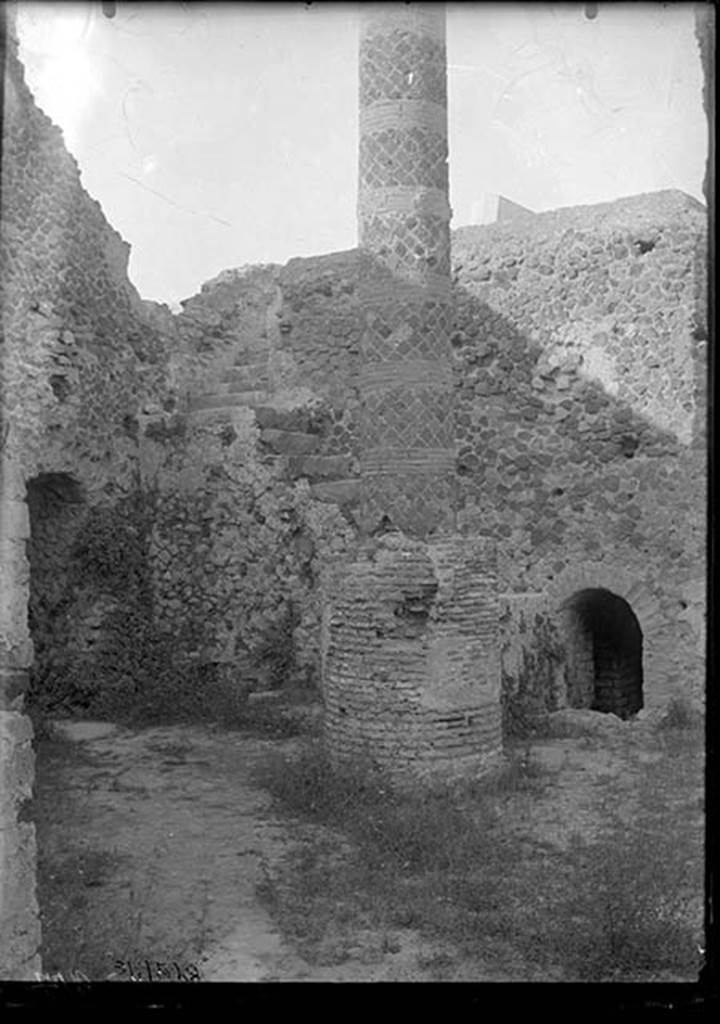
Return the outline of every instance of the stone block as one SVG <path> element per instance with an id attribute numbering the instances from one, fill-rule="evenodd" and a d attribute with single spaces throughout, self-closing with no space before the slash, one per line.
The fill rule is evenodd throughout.
<path id="1" fill-rule="evenodd" d="M 360 502 L 361 490 L 361 483 L 359 479 L 347 479 L 344 480 L 312 484 L 310 488 L 311 496 L 317 500 L 323 502 L 334 503 L 340 505 L 356 505 Z"/>
<path id="2" fill-rule="evenodd" d="M 69 722 L 58 720 L 52 723 L 53 729 L 61 733 L 68 739 L 75 742 L 90 741 L 110 735 L 116 731 L 117 727 L 114 723 L 90 721 Z"/>
<path id="3" fill-rule="evenodd" d="M 278 701 L 284 696 L 281 690 L 271 690 L 269 691 L 258 691 L 249 693 L 247 700 L 250 705 L 260 705 L 268 703 L 273 703 Z"/>
<path id="4" fill-rule="evenodd" d="M 268 428 L 261 431 L 260 439 L 277 453 L 295 456 L 310 454 L 316 451 L 320 443 L 320 438 L 316 435 Z"/>
<path id="5" fill-rule="evenodd" d="M 0 495 L 3 501 L 9 501 L 13 500 L 24 501 L 26 494 L 26 481 L 22 466 L 18 462 L 4 456 L 0 466 Z"/>
<path id="6" fill-rule="evenodd" d="M 5 540 L 13 538 L 28 538 L 30 534 L 29 510 L 25 501 L 2 500 L 0 504 L 0 536 Z"/>
<path id="7" fill-rule="evenodd" d="M 223 375 L 222 380 L 223 383 L 231 386 L 236 385 L 235 390 L 240 390 L 262 384 L 266 384 L 268 372 L 267 360 L 234 367 Z"/>
<path id="8" fill-rule="evenodd" d="M 12 710 L 16 708 L 18 699 L 26 692 L 29 684 L 28 673 L 27 669 L 0 665 L 0 710 Z"/>
<path id="9" fill-rule="evenodd" d="M 531 757 L 532 763 L 536 765 L 543 770 L 550 772 L 559 772 L 562 768 L 566 759 L 566 751 L 561 747 L 549 745 L 535 745 L 532 749 Z"/>
<path id="10" fill-rule="evenodd" d="M 255 414 L 257 425 L 262 429 L 273 429 L 286 431 L 307 433 L 310 423 L 310 413 L 306 408 L 280 409 L 265 405 L 260 405 L 255 408 Z"/>
<path id="11" fill-rule="evenodd" d="M 295 478 L 305 476 L 311 480 L 346 479 L 351 467 L 352 459 L 348 456 L 337 455 L 329 456 L 310 455 L 312 456 L 293 456 L 288 461 L 288 469 L 291 476 Z"/>
<path id="12" fill-rule="evenodd" d="M 627 723 L 612 713 L 605 713 L 588 709 L 565 708 L 550 714 L 547 718 L 550 735 L 557 738 L 572 738 L 586 736 L 596 736 L 600 737 L 618 733 L 627 728 Z"/>
<path id="13" fill-rule="evenodd" d="M 27 602 L 29 594 L 27 585 L 11 580 L 6 580 L 0 588 L 0 642 L 3 646 L 25 654 L 32 651 L 28 628 Z M 27 660 L 17 659 L 19 664 L 29 664 L 32 657 L 31 653 Z"/>
<path id="14" fill-rule="evenodd" d="M 248 390 L 231 394 L 205 395 L 190 399 L 189 406 L 189 412 L 197 412 L 238 407 L 247 407 L 266 400 L 268 394 L 264 391 L 254 390 Z"/>
<path id="15" fill-rule="evenodd" d="M 19 744 L 30 744 L 33 737 L 33 730 L 31 720 L 25 715 L 13 713 L 0 713 L 0 751 L 5 757 L 7 753 L 6 744 L 13 747 Z"/>
<path id="16" fill-rule="evenodd" d="M 17 820 L 17 805 L 30 797 L 33 776 L 32 727 L 29 719 L 21 713 L 0 712 L 0 842 L 0 978 L 15 980 L 30 980 L 33 971 L 39 968 L 38 952 L 40 936 L 35 890 L 35 847 L 34 826 Z"/>
<path id="17" fill-rule="evenodd" d="M 701 729 L 705 720 L 705 709 L 702 701 L 689 696 L 681 695 L 676 695 L 662 703 L 658 702 L 655 706 L 643 708 L 637 715 L 638 720 L 650 728 L 663 730 L 672 728 Z"/>
<path id="18" fill-rule="evenodd" d="M 35 891 L 35 839 L 33 826 L 26 824 L 12 824 L 6 820 L 0 823 L 0 877 L 2 881 L 0 888 L 0 978 L 7 980 L 35 980 L 35 972 L 40 971 L 40 959 L 38 953 L 41 937 L 37 903 Z"/>

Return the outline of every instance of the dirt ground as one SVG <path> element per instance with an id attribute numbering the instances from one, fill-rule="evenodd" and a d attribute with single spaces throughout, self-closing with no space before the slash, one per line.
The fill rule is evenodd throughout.
<path id="1" fill-rule="evenodd" d="M 295 840 L 292 827 L 272 812 L 270 797 L 253 782 L 253 766 L 271 750 L 291 750 L 297 739 L 265 739 L 212 726 L 173 726 L 133 730 L 107 723 L 63 722 L 57 726 L 63 738 L 38 743 L 37 788 L 40 904 L 45 938 L 43 972 L 111 980 L 300 981 L 432 981 L 429 965 L 439 951 L 411 930 L 399 931 L 391 951 L 379 954 L 375 936 L 360 933 L 353 955 L 342 964 L 324 967 L 306 963 L 283 939 L 256 895 L 257 886 Z M 573 829 L 593 838 L 610 780 L 621 814 L 632 816 L 642 764 L 661 755 L 650 749 L 637 729 L 632 739 L 601 743 L 581 737 L 539 742 L 527 747 L 526 754 L 550 779 L 543 794 L 514 797 L 513 829 L 562 847 Z M 457 967 L 455 980 L 518 980 L 518 965 L 507 965 L 507 974 L 476 963 Z M 691 796 L 702 818 L 703 779 L 699 774 Z"/>
<path id="2" fill-rule="evenodd" d="M 99 961 L 96 952 L 85 963 L 80 952 L 71 970 L 58 956 L 43 963 L 45 973 L 77 971 L 95 980 L 100 976 L 112 980 L 151 979 L 221 981 L 330 981 L 425 980 L 425 973 L 416 965 L 425 945 L 409 932 L 403 947 L 383 964 L 368 965 L 359 939 L 358 957 L 336 967 L 311 967 L 286 945 L 256 896 L 256 885 L 292 840 L 289 830 L 271 813 L 269 796 L 252 784 L 252 762 L 289 741 L 268 740 L 202 726 L 176 726 L 134 731 L 102 723 L 65 721 L 58 726 L 64 735 L 82 748 L 80 759 L 55 752 L 55 765 L 38 766 L 39 799 L 49 801 L 55 795 L 69 810 L 38 838 L 47 859 L 62 864 L 64 850 L 89 878 L 82 893 L 87 946 L 96 948 L 100 935 L 113 945 Z M 98 854 L 109 855 L 97 868 Z"/>

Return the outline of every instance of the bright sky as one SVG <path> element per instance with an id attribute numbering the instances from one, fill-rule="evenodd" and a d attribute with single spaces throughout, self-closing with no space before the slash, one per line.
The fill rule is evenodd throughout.
<path id="1" fill-rule="evenodd" d="M 225 268 L 352 248 L 356 244 L 357 102 L 357 22 L 354 4 L 147 4 L 119 0 L 114 19 L 103 16 L 100 3 L 20 3 L 19 28 L 28 81 L 41 107 L 62 128 L 68 148 L 78 160 L 85 188 L 101 202 L 107 218 L 131 244 L 130 276 L 143 297 L 174 305 Z M 583 4 L 448 3 L 451 201 L 454 227 L 482 221 L 487 194 L 498 193 L 537 211 L 674 187 L 700 199 L 707 148 L 707 126 L 701 103 L 702 75 L 690 3 L 600 3 L 594 20 L 586 19 Z"/>

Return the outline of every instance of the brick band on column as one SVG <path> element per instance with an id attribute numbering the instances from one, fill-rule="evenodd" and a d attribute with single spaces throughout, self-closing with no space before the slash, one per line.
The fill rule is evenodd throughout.
<path id="1" fill-rule="evenodd" d="M 361 526 L 370 533 L 385 519 L 412 535 L 421 537 L 454 526 L 454 431 L 452 418 L 450 268 L 446 66 L 444 10 L 440 5 L 364 5 L 361 10 L 360 59 L 359 242 L 393 275 L 389 284 L 370 278 L 359 295 L 367 316 L 362 345 L 359 385 L 361 396 Z"/>

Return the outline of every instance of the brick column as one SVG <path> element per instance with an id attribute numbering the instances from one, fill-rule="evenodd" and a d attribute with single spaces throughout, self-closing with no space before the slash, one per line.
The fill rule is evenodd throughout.
<path id="1" fill-rule="evenodd" d="M 367 260 L 360 297 L 365 319 L 360 351 L 361 529 L 366 535 L 357 562 L 340 567 L 326 585 L 321 648 L 327 750 L 337 768 L 365 766 L 380 771 L 398 787 L 478 775 L 497 765 L 501 750 L 497 586 L 493 545 L 479 538 L 461 537 L 454 532 L 455 465 L 450 330 L 452 321 L 447 152 L 446 63 L 443 6 L 387 4 L 361 7 L 359 207 L 360 244 Z"/>
<path id="2" fill-rule="evenodd" d="M 370 534 L 386 519 L 408 535 L 422 537 L 454 526 L 454 436 L 452 411 L 450 265 L 445 24 L 444 5 L 362 4 L 360 16 L 360 56 L 359 245 L 374 256 L 375 272 L 367 275 L 360 298 L 366 313 L 359 384 L 362 403 L 360 426 L 362 495 L 361 526 Z"/>

